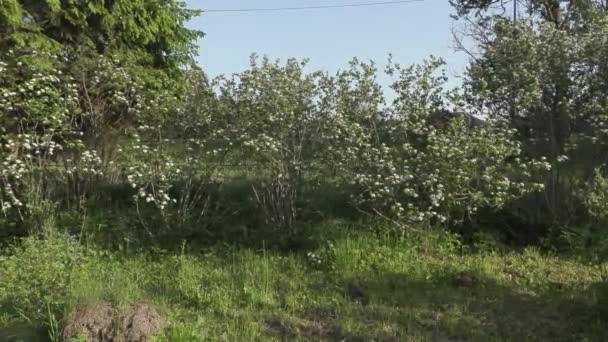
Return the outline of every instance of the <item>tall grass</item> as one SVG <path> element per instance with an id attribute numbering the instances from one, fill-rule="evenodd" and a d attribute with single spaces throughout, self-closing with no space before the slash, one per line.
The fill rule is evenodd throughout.
<path id="1" fill-rule="evenodd" d="M 84 246 L 68 236 L 59 234 L 42 239 L 27 238 L 15 244 L 0 257 L 0 340 L 15 341 L 20 340 L 47 340 L 60 329 L 61 318 L 80 304 L 107 299 L 119 305 L 137 302 L 153 303 L 169 321 L 169 327 L 158 340 L 174 341 L 238 340 L 242 341 L 291 340 L 366 340 L 433 341 L 445 339 L 476 340 L 602 340 L 608 338 L 604 328 L 607 293 L 598 267 L 544 253 L 534 248 L 500 253 L 479 247 L 474 251 L 461 243 L 457 236 L 441 231 L 412 233 L 405 237 L 378 236 L 369 227 L 333 224 L 323 227 L 335 233 L 321 237 L 314 247 L 291 252 L 267 248 L 250 248 L 221 244 L 204 248 L 192 248 L 185 243 L 177 254 L 151 248 L 143 252 L 113 251 Z M 459 287 L 455 281 L 463 271 L 476 279 L 472 287 Z M 353 286 L 361 291 L 366 300 L 359 300 L 350 293 Z"/>

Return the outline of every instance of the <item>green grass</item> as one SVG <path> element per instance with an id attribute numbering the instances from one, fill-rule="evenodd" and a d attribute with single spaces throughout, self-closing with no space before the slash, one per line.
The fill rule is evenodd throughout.
<path id="1" fill-rule="evenodd" d="M 323 228 L 341 232 L 312 251 L 287 253 L 263 249 L 255 250 L 224 245 L 197 251 L 186 248 L 180 254 L 159 251 L 124 254 L 85 247 L 62 236 L 50 237 L 44 240 L 26 239 L 0 256 L 0 341 L 48 341 L 50 331 L 57 331 L 61 318 L 80 304 L 105 299 L 119 305 L 142 301 L 154 304 L 169 322 L 169 327 L 159 341 L 269 341 L 273 340 L 384 341 L 574 341 L 596 341 L 608 339 L 605 327 L 608 292 L 602 285 L 602 273 L 599 267 L 551 255 L 544 255 L 534 248 L 502 252 L 484 251 L 472 252 L 451 235 L 434 231 L 412 234 L 401 239 L 393 239 L 334 225 Z M 459 288 L 454 281 L 463 270 L 475 276 L 476 281 L 471 288 Z M 350 295 L 349 286 L 361 287 L 365 299 L 358 300 Z"/>

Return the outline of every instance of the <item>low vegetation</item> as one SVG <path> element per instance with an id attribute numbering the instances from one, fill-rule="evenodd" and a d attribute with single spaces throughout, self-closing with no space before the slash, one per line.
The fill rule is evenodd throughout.
<path id="1" fill-rule="evenodd" d="M 61 234 L 44 240 L 28 238 L 2 259 L 0 302 L 6 309 L 0 319 L 0 339 L 12 341 L 46 341 L 49 331 L 59 333 L 63 317 L 84 304 L 110 301 L 120 307 L 133 303 L 152 303 L 168 321 L 168 329 L 157 339 L 161 341 L 268 341 L 272 340 L 425 341 L 551 340 L 556 341 L 608 339 L 604 328 L 608 290 L 604 283 L 605 271 L 582 260 L 544 253 L 531 246 L 517 251 L 488 249 L 488 241 L 480 240 L 474 245 L 463 245 L 456 236 L 440 231 L 413 233 L 401 238 L 380 236 L 366 228 L 333 224 L 322 229 L 334 232 L 332 236 L 319 237 L 317 248 L 299 252 L 282 252 L 275 250 L 242 248 L 226 245 L 192 251 L 185 245 L 180 253 L 151 252 L 132 254 L 89 249 Z"/>

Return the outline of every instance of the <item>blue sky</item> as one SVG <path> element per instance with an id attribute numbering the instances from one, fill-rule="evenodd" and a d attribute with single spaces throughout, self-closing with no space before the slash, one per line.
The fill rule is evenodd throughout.
<path id="1" fill-rule="evenodd" d="M 427 0 L 421 2 L 367 7 L 275 12 L 221 13 L 206 13 L 190 22 L 189 26 L 204 31 L 207 35 L 199 41 L 200 51 L 199 64 L 212 76 L 237 72 L 247 67 L 250 54 L 254 52 L 274 58 L 285 59 L 289 57 L 310 58 L 310 69 L 335 71 L 346 66 L 348 61 L 354 56 L 364 60 L 372 59 L 384 66 L 388 53 L 393 53 L 395 60 L 403 64 L 419 62 L 431 54 L 442 57 L 448 62 L 447 71 L 452 83 L 459 83 L 453 76 L 462 73 L 468 58 L 462 53 L 456 53 L 453 49 L 451 30 L 453 22 L 450 16 L 453 11 L 447 0 Z M 374 2 L 371 0 L 186 0 L 189 8 L 206 9 L 232 9 L 268 7 L 332 5 Z"/>

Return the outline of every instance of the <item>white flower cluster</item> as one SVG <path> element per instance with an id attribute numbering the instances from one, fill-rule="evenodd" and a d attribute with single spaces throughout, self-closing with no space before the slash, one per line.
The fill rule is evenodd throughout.
<path id="1" fill-rule="evenodd" d="M 137 191 L 134 200 L 154 205 L 161 210 L 165 209 L 172 203 L 178 202 L 175 198 L 171 198 L 169 192 L 171 184 L 182 171 L 171 158 L 169 154 L 165 153 L 158 147 L 150 147 L 144 143 L 138 134 L 134 134 L 130 143 L 123 146 L 119 149 L 120 157 L 125 164 L 129 165 L 126 170 L 126 174 L 127 180 L 131 187 Z"/>
<path id="2" fill-rule="evenodd" d="M 22 185 L 32 181 L 33 179 L 41 179 L 41 173 L 49 170 L 51 162 L 56 159 L 56 155 L 63 150 L 63 146 L 53 140 L 53 135 L 18 134 L 14 135 L 5 134 L 0 138 L 5 141 L 0 148 L 0 183 L 2 186 L 2 191 L 0 191 L 0 201 L 2 205 L 2 210 L 6 213 L 9 209 L 23 207 L 24 204 L 20 194 Z"/>
<path id="3" fill-rule="evenodd" d="M 69 176 L 75 176 L 77 175 L 82 178 L 87 179 L 87 177 L 104 176 L 102 159 L 98 156 L 97 151 L 83 148 L 76 150 L 78 153 L 78 159 L 66 158 L 64 160 L 65 173 Z"/>
<path id="4" fill-rule="evenodd" d="M 23 206 L 23 203 L 19 200 L 9 182 L 5 182 L 3 189 L 2 197 L 0 195 L 0 202 L 1 208 L 3 213 L 6 213 L 10 209 L 14 207 L 18 208 Z"/>

